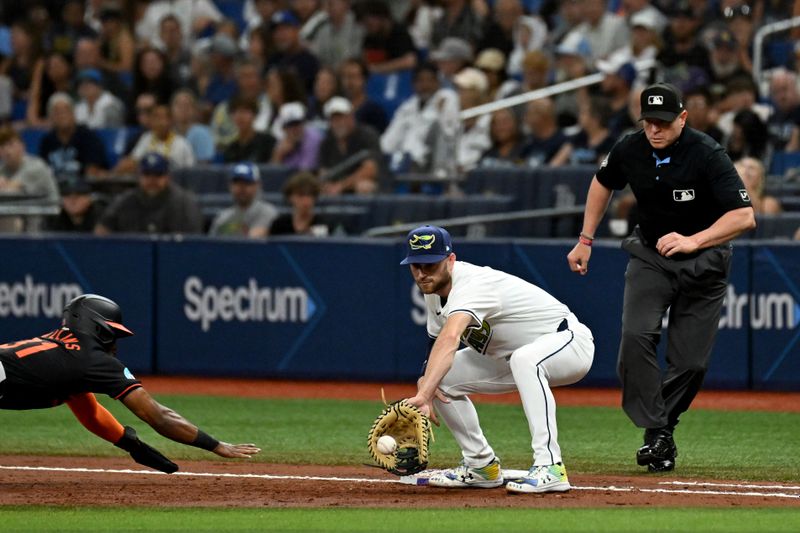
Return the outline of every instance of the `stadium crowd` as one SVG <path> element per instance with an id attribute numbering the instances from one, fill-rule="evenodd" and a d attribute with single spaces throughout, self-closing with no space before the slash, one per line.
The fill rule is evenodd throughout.
<path id="1" fill-rule="evenodd" d="M 781 212 L 780 201 L 764 193 L 764 183 L 774 163 L 800 153 L 800 33 L 776 33 L 765 40 L 765 77 L 761 85 L 753 79 L 754 35 L 765 24 L 800 15 L 799 0 L 483 0 L 36 0 L 1 3 L 0 29 L 0 196 L 28 195 L 62 209 L 50 218 L 0 216 L 2 231 L 171 232 L 264 237 L 270 234 L 328 233 L 313 206 L 320 196 L 366 195 L 393 190 L 391 176 L 407 174 L 449 177 L 480 168 L 598 165 L 619 137 L 637 127 L 640 89 L 652 81 L 672 82 L 684 92 L 690 126 L 705 132 L 724 146 L 741 171 L 759 213 Z M 195 196 L 169 177 L 175 170 L 208 164 L 229 165 L 231 207 L 206 221 Z M 601 83 L 461 121 L 459 112 L 485 103 L 597 73 L 605 75 Z M 289 208 L 281 210 L 260 199 L 259 165 L 278 165 L 294 170 L 282 189 Z M 633 207 L 623 196 L 614 208 L 623 219 Z M 636 68 L 643 60 L 653 60 L 655 68 Z M 125 182 L 131 188 L 107 187 Z"/>

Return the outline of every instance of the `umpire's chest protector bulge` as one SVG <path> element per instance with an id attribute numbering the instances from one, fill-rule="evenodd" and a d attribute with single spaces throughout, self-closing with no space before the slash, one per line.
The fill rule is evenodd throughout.
<path id="1" fill-rule="evenodd" d="M 727 211 L 751 205 L 745 188 L 730 159 L 721 147 L 708 136 L 686 127 L 678 140 L 666 149 L 655 151 L 642 130 L 622 138 L 614 147 L 597 173 L 598 182 L 609 188 L 618 190 L 629 184 L 637 200 L 642 232 L 648 245 L 653 246 L 662 235 L 672 232 L 690 236 L 709 227 Z"/>

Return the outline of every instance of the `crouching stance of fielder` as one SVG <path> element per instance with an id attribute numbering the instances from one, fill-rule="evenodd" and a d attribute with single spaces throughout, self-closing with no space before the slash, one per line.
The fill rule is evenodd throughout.
<path id="1" fill-rule="evenodd" d="M 82 295 L 72 300 L 64 309 L 62 327 L 39 337 L 0 345 L 0 408 L 16 410 L 47 408 L 66 403 L 80 422 L 91 432 L 130 453 L 135 462 L 169 473 L 176 471 L 178 466 L 151 447 L 139 440 L 133 428 L 122 426 L 96 399 L 93 393 L 102 393 L 122 401 L 126 407 L 162 435 L 177 442 L 205 449 L 225 458 L 247 458 L 261 451 L 252 444 L 230 444 L 221 442 L 202 431 L 174 411 L 156 402 L 127 368 L 116 357 L 116 340 L 134 334 L 122 324 L 121 309 L 112 301 L 99 295 Z"/>
<path id="2" fill-rule="evenodd" d="M 542 289 L 507 273 L 456 260 L 449 233 L 444 228 L 425 226 L 411 231 L 407 238 L 407 257 L 400 263 L 410 265 L 411 273 L 427 303 L 427 332 L 434 340 L 424 374 L 419 381 L 417 395 L 407 400 L 437 422 L 434 406 L 461 448 L 463 457 L 462 465 L 429 478 L 429 486 L 498 488 L 504 484 L 500 462 L 483 434 L 476 411 L 468 396 L 472 393 L 505 393 L 518 389 L 532 436 L 533 465 L 525 477 L 507 482 L 506 489 L 512 492 L 535 493 L 570 490 L 570 486 L 557 438 L 556 407 L 551 387 L 576 383 L 587 373 L 593 360 L 594 348 L 592 334 L 566 306 Z M 468 347 L 458 350 L 461 341 Z"/>

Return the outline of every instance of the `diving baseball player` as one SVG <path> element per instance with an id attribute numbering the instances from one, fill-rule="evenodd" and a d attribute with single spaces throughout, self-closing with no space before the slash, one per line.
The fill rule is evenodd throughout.
<path id="1" fill-rule="evenodd" d="M 408 400 L 437 422 L 434 406 L 462 449 L 463 460 L 461 465 L 429 478 L 429 486 L 496 488 L 504 483 L 500 462 L 482 432 L 476 411 L 468 396 L 472 393 L 505 393 L 518 389 L 532 436 L 533 465 L 525 477 L 507 482 L 507 491 L 526 493 L 561 492 L 569 490 L 570 486 L 558 442 L 556 407 L 551 387 L 576 383 L 587 373 L 592 363 L 594 351 L 592 334 L 565 306 L 541 288 L 506 273 L 456 260 L 449 233 L 441 227 L 425 226 L 411 231 L 407 237 L 407 257 L 400 263 L 410 265 L 411 274 L 424 296 L 427 307 L 427 332 L 434 341 L 416 396 Z M 459 350 L 460 342 L 467 346 Z"/>
<path id="2" fill-rule="evenodd" d="M 116 357 L 116 339 L 133 335 L 123 324 L 121 311 L 117 304 L 102 296 L 87 294 L 74 299 L 64 308 L 62 327 L 41 336 L 0 345 L 0 408 L 16 410 L 48 408 L 66 403 L 80 422 L 91 432 L 130 453 L 135 462 L 169 473 L 177 471 L 177 465 L 140 440 L 133 428 L 122 426 L 96 399 L 93 393 L 102 393 L 119 400 L 135 414 L 162 435 L 177 442 L 205 449 L 225 458 L 247 458 L 261 451 L 252 444 L 230 444 L 221 442 L 199 429 L 173 410 L 156 402 L 127 368 Z"/>

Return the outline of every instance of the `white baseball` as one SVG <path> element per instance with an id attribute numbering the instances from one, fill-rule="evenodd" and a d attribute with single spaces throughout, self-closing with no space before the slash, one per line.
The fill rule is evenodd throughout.
<path id="1" fill-rule="evenodd" d="M 377 444 L 377 448 L 381 453 L 386 454 L 393 454 L 397 447 L 397 442 L 392 436 L 388 435 L 383 435 L 378 439 Z"/>

